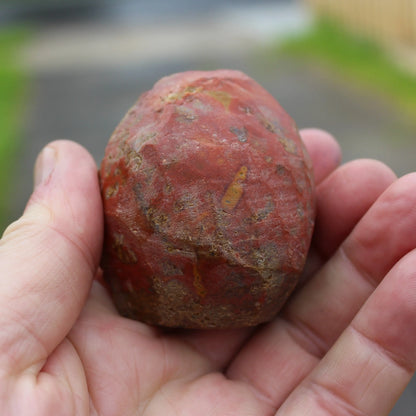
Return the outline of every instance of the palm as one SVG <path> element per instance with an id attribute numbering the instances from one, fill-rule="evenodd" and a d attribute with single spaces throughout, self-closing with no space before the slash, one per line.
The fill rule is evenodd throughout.
<path id="1" fill-rule="evenodd" d="M 223 372 L 228 364 L 247 331 L 213 331 L 209 334 L 201 332 L 175 334 L 171 333 L 165 334 L 141 324 L 120 317 L 110 309 L 103 308 L 101 303 L 103 295 L 101 288 L 96 288 L 95 293 L 70 335 L 70 339 L 79 351 L 90 390 L 92 406 L 98 414 L 103 416 L 116 415 L 211 415 L 215 406 L 217 415 L 236 414 L 242 415 L 257 414 L 269 414 L 263 412 L 261 404 L 247 385 L 230 381 Z"/>
<path id="2" fill-rule="evenodd" d="M 222 331 L 161 331 L 119 316 L 102 286 L 97 282 L 89 286 L 99 258 L 100 242 L 96 235 L 100 219 L 90 215 L 92 202 L 81 196 L 94 194 L 84 177 L 94 175 L 90 160 L 89 172 L 72 173 L 72 185 L 64 184 L 68 189 L 53 194 L 52 213 L 71 205 L 67 195 L 81 194 L 61 224 L 33 230 L 28 238 L 42 238 L 44 246 L 37 253 L 43 268 L 32 278 L 26 269 L 24 260 L 12 253 L 21 253 L 21 241 L 28 242 L 27 229 L 21 239 L 18 225 L 8 232 L 0 245 L 1 270 L 12 270 L 17 280 L 0 280 L 1 309 L 0 319 L 0 351 L 8 351 L 0 355 L 0 413 L 6 415 L 86 415 L 113 416 L 124 415 L 209 416 L 355 414 L 386 415 L 416 368 L 416 326 L 415 322 L 416 304 L 412 278 L 416 265 L 414 249 L 416 245 L 415 175 L 403 178 L 385 190 L 394 179 L 390 171 L 379 163 L 368 161 L 353 162 L 332 172 L 336 164 L 336 148 L 313 131 L 303 134 L 314 162 L 318 191 L 318 214 L 315 234 L 304 282 L 275 321 L 257 328 Z M 49 197 L 47 186 L 38 188 L 25 216 L 38 215 L 36 200 Z M 56 254 L 57 263 L 50 266 L 51 255 L 47 249 Z M 66 252 L 71 259 L 71 270 L 66 265 Z M 72 236 L 62 240 L 63 229 Z M 70 217 L 77 210 L 86 216 Z M 75 237 L 74 230 L 87 230 Z M 29 264 L 35 253 L 28 252 Z M 100 202 L 97 197 L 94 202 L 99 210 Z M 28 294 L 22 297 L 22 288 Z"/>

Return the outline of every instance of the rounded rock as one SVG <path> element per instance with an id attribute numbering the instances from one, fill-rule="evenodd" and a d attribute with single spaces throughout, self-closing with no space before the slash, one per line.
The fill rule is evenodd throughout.
<path id="1" fill-rule="evenodd" d="M 154 325 L 188 328 L 225 328 L 251 326 L 268 321 L 276 315 L 295 287 L 304 266 L 312 235 L 314 220 L 314 187 L 311 164 L 294 122 L 273 97 L 252 79 L 238 71 L 218 70 L 179 73 L 163 78 L 149 91 L 143 94 L 126 115 L 114 132 L 107 146 L 100 173 L 105 219 L 105 238 L 102 262 L 104 276 L 116 305 L 122 315 Z"/>

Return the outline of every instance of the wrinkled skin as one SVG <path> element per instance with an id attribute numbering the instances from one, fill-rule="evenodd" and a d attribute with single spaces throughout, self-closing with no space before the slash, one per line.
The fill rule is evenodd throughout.
<path id="1" fill-rule="evenodd" d="M 188 328 L 226 328 L 256 325 L 274 318 L 296 285 L 304 266 L 312 235 L 315 214 L 314 187 L 311 163 L 294 122 L 273 97 L 252 79 L 237 70 L 183 72 L 163 78 L 149 91 L 143 94 L 117 127 L 109 141 L 100 171 L 105 220 L 105 234 L 102 267 L 117 307 L 124 316 L 159 325 Z"/>
<path id="2" fill-rule="evenodd" d="M 36 168 L 36 187 L 23 216 L 8 228 L 0 242 L 0 412 L 4 416 L 113 416 L 126 415 L 149 416 L 235 416 L 364 415 L 387 416 L 416 369 L 416 191 L 416 173 L 397 179 L 385 165 L 371 160 L 358 160 L 337 168 L 339 148 L 328 135 L 318 131 L 304 131 L 302 135 L 312 159 L 317 183 L 317 221 L 304 282 L 275 320 L 259 328 L 219 331 L 162 331 L 119 316 L 102 285 L 95 280 L 101 255 L 103 227 L 99 186 L 94 161 L 83 148 L 71 142 L 54 142 L 43 151 Z"/>

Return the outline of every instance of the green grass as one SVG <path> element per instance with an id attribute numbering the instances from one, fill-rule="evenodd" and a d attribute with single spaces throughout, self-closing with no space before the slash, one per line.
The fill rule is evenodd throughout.
<path id="1" fill-rule="evenodd" d="M 360 86 L 371 89 L 397 105 L 402 112 L 414 118 L 416 114 L 416 76 L 402 70 L 384 50 L 373 42 L 367 39 L 350 34 L 333 23 L 323 20 L 318 20 L 310 30 L 296 37 L 290 38 L 278 46 L 278 52 L 316 61 L 332 69 L 345 78 L 355 82 Z"/>
<path id="2" fill-rule="evenodd" d="M 19 49 L 24 43 L 28 37 L 28 30 L 20 28 L 8 28 L 0 30 L 0 190 L 1 194 L 0 201 L 0 236 L 12 215 L 9 202 L 13 191 L 13 179 L 17 173 L 15 169 L 18 151 L 21 144 L 22 124 L 22 119 L 24 111 L 24 97 L 27 85 L 27 76 L 19 65 L 17 57 Z"/>

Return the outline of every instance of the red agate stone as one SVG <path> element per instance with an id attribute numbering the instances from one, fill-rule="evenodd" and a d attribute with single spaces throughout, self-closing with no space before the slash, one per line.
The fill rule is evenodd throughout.
<path id="1" fill-rule="evenodd" d="M 185 72 L 163 78 L 149 91 L 143 94 L 117 127 L 108 143 L 100 172 L 105 218 L 105 238 L 102 267 L 114 301 L 122 315 L 151 324 L 187 328 L 226 328 L 256 325 L 274 318 L 295 287 L 304 265 L 310 243 L 314 220 L 314 186 L 310 161 L 293 120 L 266 90 L 239 71 L 219 70 L 208 72 Z"/>

